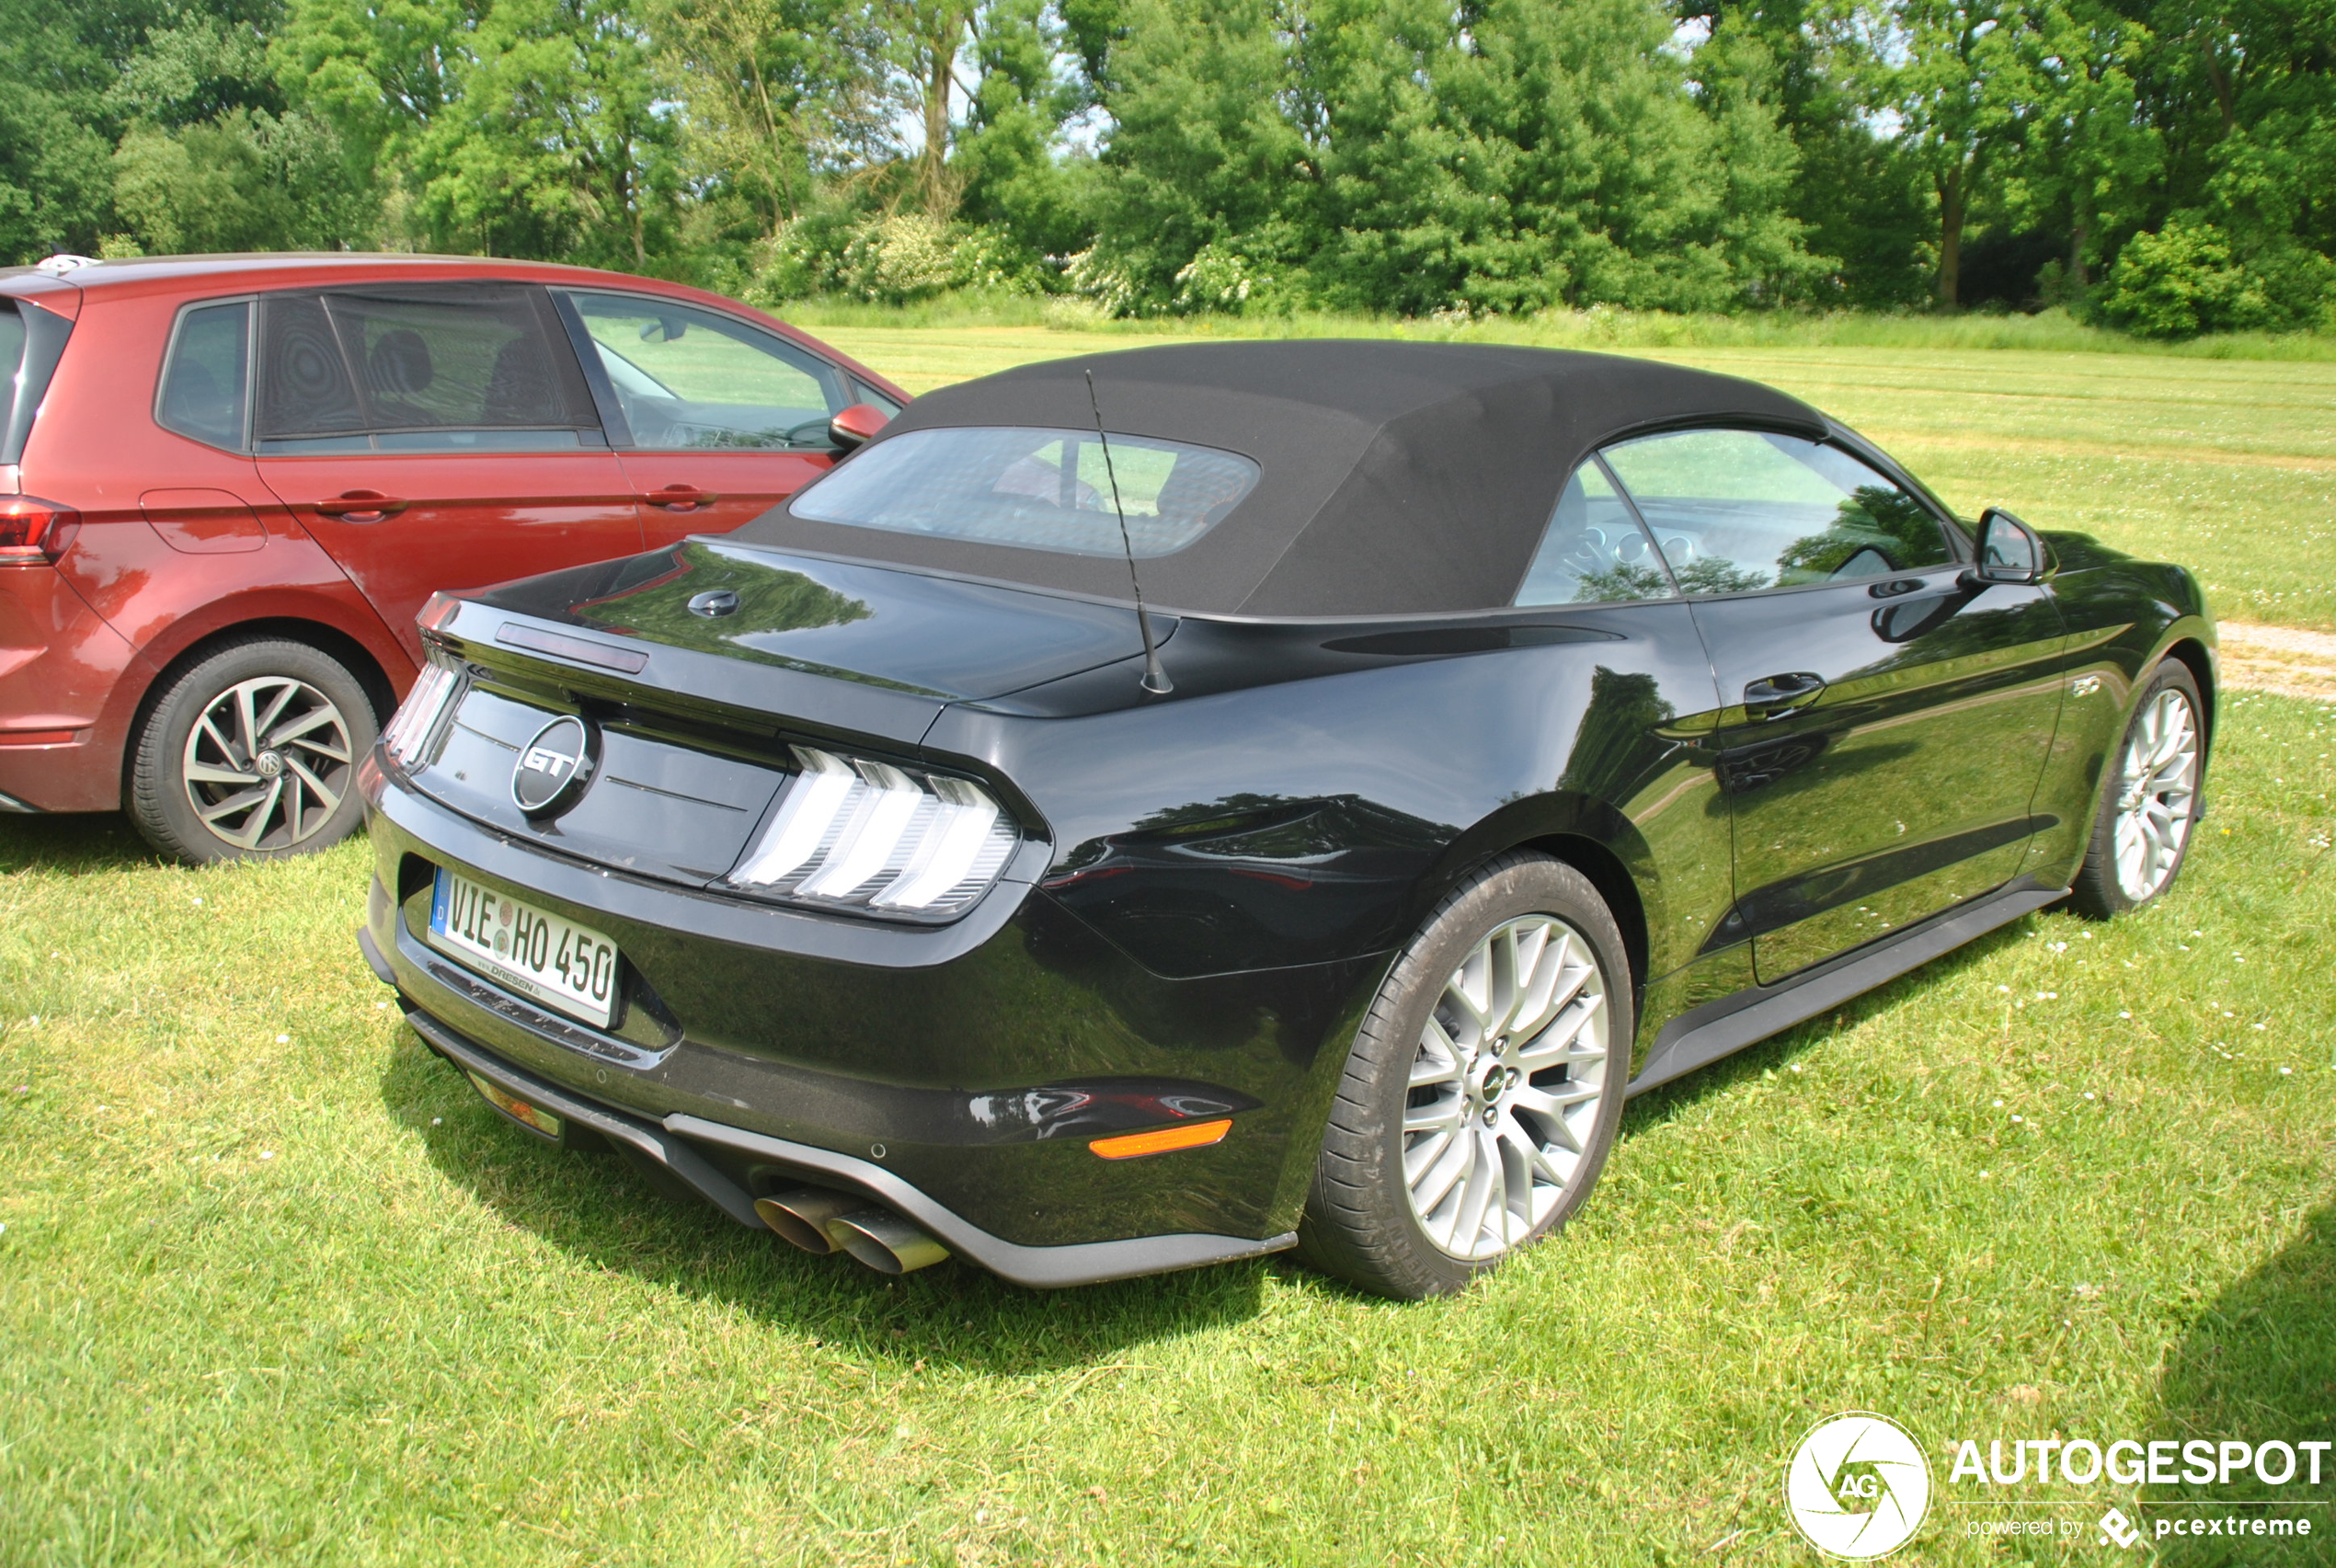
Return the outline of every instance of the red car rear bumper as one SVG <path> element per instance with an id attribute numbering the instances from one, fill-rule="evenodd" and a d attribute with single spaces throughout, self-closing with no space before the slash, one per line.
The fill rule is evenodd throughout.
<path id="1" fill-rule="evenodd" d="M 121 679 L 137 660 L 129 644 L 96 615 L 53 567 L 37 565 L 0 567 L 0 810 L 73 811 L 118 809 L 121 803 L 122 718 L 108 712 Z"/>

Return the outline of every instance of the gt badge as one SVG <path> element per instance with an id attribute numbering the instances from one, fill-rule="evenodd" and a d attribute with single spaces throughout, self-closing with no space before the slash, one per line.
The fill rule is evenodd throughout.
<path id="1" fill-rule="evenodd" d="M 576 715 L 564 715 L 549 722 L 521 748 L 511 780 L 511 795 L 516 805 L 532 818 L 552 817 L 574 803 L 588 782 L 592 770 L 590 734 L 583 721 Z"/>

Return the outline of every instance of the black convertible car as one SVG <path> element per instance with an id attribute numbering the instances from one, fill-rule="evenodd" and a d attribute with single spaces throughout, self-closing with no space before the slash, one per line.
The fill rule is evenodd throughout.
<path id="1" fill-rule="evenodd" d="M 1329 1271 L 1403 1298 L 1450 1290 L 1562 1222 L 1597 1179 L 1628 1094 L 1687 1072 L 2056 899 L 2106 917 L 2166 889 L 2197 817 L 2215 689 L 2215 633 L 2192 575 L 1993 512 L 1967 526 L 1881 452 L 1809 406 L 1761 385 L 1636 360 L 1490 347 L 1323 341 L 1163 347 L 1021 369 L 929 395 L 830 474 L 736 533 L 513 584 L 425 612 L 432 664 L 363 773 L 377 866 L 362 946 L 423 1038 L 522 1127 L 570 1147 L 613 1147 L 749 1224 L 897 1273 L 956 1253 L 1015 1282 L 1059 1287 L 1300 1248 Z"/>

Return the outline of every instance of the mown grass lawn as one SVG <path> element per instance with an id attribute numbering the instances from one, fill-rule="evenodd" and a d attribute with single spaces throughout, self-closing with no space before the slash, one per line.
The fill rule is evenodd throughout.
<path id="1" fill-rule="evenodd" d="M 953 1265 L 890 1282 L 664 1200 L 616 1162 L 544 1151 L 495 1116 L 399 1025 L 353 949 L 365 861 L 354 845 L 307 862 L 197 872 L 157 864 L 115 818 L 0 822 L 0 1563 L 1808 1563 L 1778 1501 L 1785 1452 L 1814 1418 L 1861 1407 L 1895 1415 L 1940 1456 L 1956 1437 L 2336 1437 L 2336 706 L 2245 694 L 2226 705 L 2209 818 L 2178 890 L 2146 915 L 2101 927 L 2055 912 L 2030 918 L 1842 1010 L 1634 1104 L 1603 1187 L 1575 1228 L 1458 1300 L 1403 1306 L 1357 1297 L 1283 1260 L 1048 1296 Z M 1972 510 L 1980 499 L 1915 445 L 1973 452 L 1952 408 L 1893 392 L 1888 355 L 1827 374 L 1910 428 L 1751 365 L 1874 429 Z M 1964 1535 L 1977 1489 L 1945 1485 L 1907 1562 L 2101 1561 L 2093 1536 L 1997 1546 Z M 2169 1551 L 2177 1562 L 2336 1562 L 2336 1517 L 2285 1552 Z M 2313 570 L 2262 502 L 2265 572 Z M 2307 365 L 2247 366 L 2249 409 Z M 2057 1515 L 2088 1522 L 2122 1492 L 2095 1487 Z M 888 370 L 910 360 L 868 338 L 849 346 Z M 2284 1494 L 2336 1505 L 2336 1478 Z M 2313 439 L 2297 415 L 2282 452 Z"/>

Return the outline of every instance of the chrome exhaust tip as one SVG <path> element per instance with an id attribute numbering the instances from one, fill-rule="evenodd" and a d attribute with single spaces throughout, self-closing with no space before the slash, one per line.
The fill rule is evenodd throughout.
<path id="1" fill-rule="evenodd" d="M 825 1256 L 840 1250 L 840 1243 L 828 1230 L 830 1223 L 865 1207 L 864 1197 L 824 1189 L 801 1188 L 755 1199 L 753 1208 L 765 1223 L 784 1240 L 808 1253 Z"/>
<path id="2" fill-rule="evenodd" d="M 913 1224 L 886 1210 L 863 1208 L 829 1221 L 829 1235 L 856 1260 L 884 1275 L 898 1276 L 942 1262 L 950 1256 L 946 1248 Z"/>

